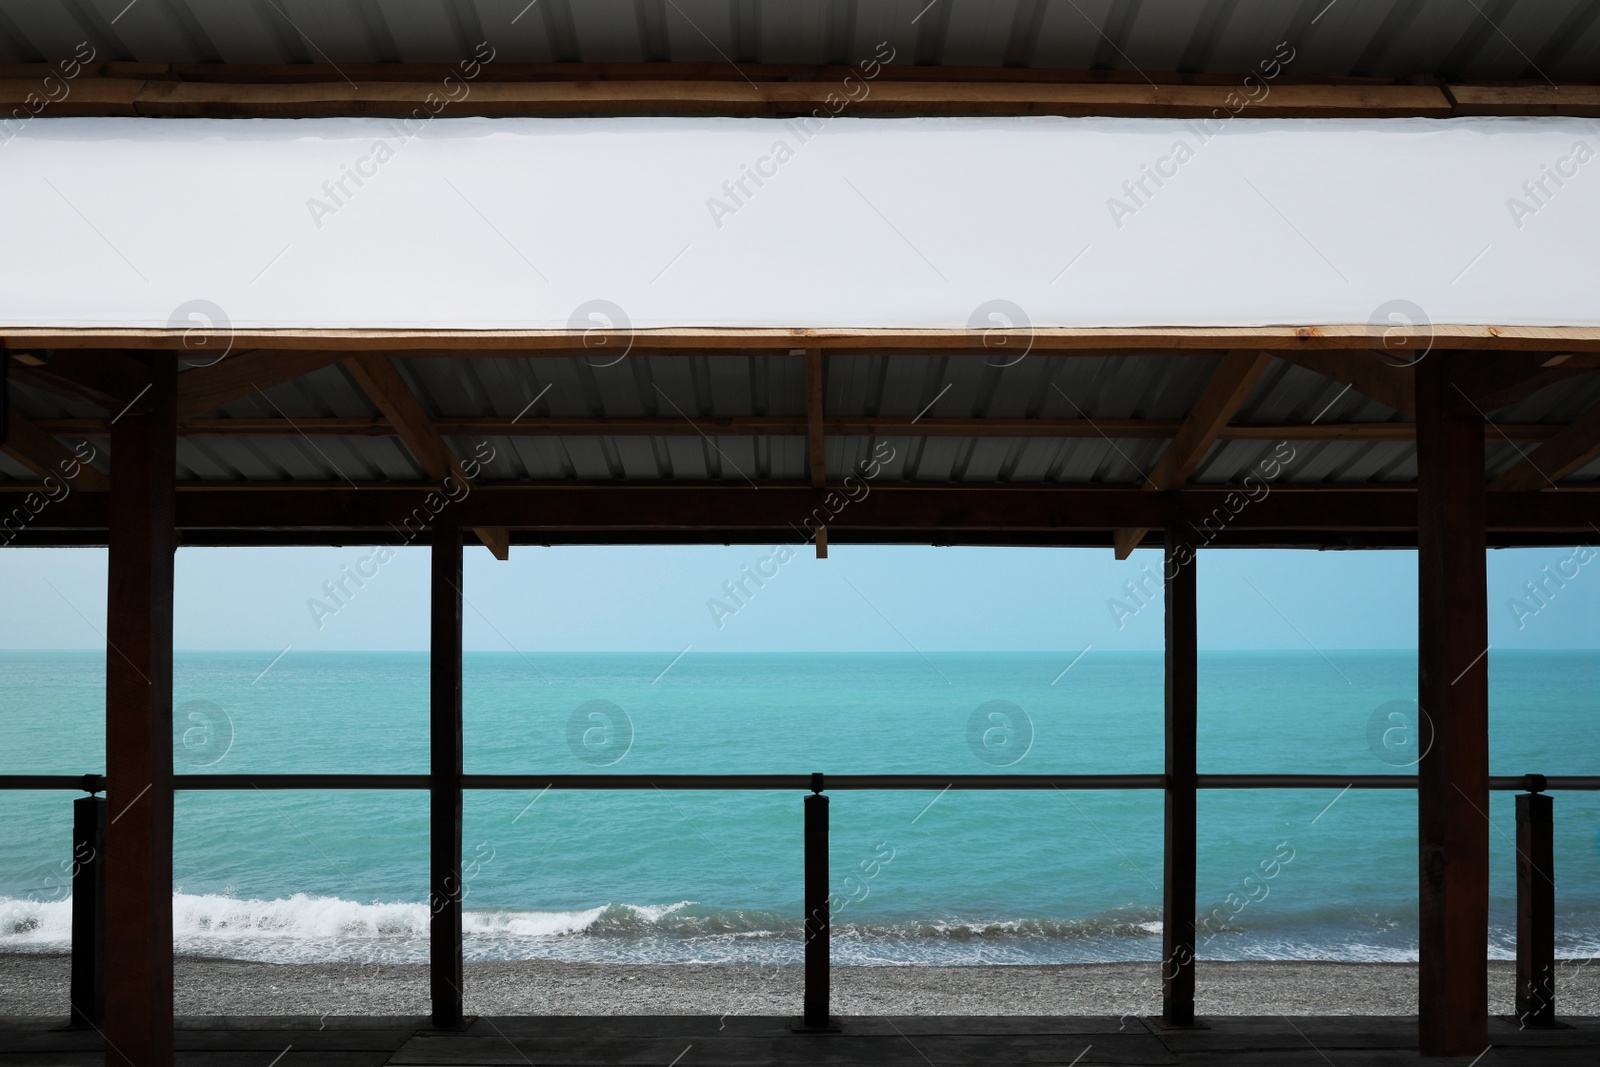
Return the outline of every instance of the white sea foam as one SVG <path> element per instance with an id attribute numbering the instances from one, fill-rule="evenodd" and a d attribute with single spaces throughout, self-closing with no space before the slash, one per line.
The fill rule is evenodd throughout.
<path id="1" fill-rule="evenodd" d="M 426 944 L 429 931 L 429 906 L 420 902 L 364 902 L 304 894 L 269 900 L 178 893 L 173 896 L 173 936 L 181 951 L 224 952 L 230 943 L 267 941 L 332 943 L 379 942 Z M 512 940 L 574 936 L 601 926 L 646 929 L 692 905 L 689 901 L 663 905 L 610 905 L 578 910 L 468 910 L 462 920 L 465 935 Z M 0 950 L 65 951 L 71 944 L 71 898 L 47 902 L 0 897 Z"/>
<path id="2" fill-rule="evenodd" d="M 71 923 L 71 898 L 42 902 L 31 900 L 0 897 L 0 950 L 9 947 L 26 948 L 64 946 L 70 943 Z"/>
<path id="3" fill-rule="evenodd" d="M 463 923 L 468 959 L 551 959 L 602 962 L 788 963 L 799 959 L 799 925 L 794 915 L 758 910 L 716 909 L 683 901 L 669 904 L 613 904 L 570 910 L 480 909 L 465 911 Z M 421 902 L 365 902 L 304 894 L 268 900 L 178 892 L 173 899 L 174 941 L 178 953 L 278 962 L 347 961 L 395 963 L 426 961 L 429 937 L 429 907 Z M 1037 918 L 979 921 L 952 918 L 834 923 L 834 960 L 841 964 L 1051 963 L 1149 959 L 1162 927 L 1147 909 L 1134 908 L 1078 919 Z M 1296 924 L 1286 917 L 1275 923 L 1232 928 L 1206 940 L 1200 954 L 1209 959 L 1261 960 L 1272 959 L 1415 962 L 1417 945 L 1402 923 L 1369 919 L 1358 933 L 1320 913 L 1315 923 Z M 67 952 L 71 936 L 71 899 L 41 901 L 0 897 L 0 952 Z M 1588 932 L 1562 936 L 1557 955 L 1574 958 L 1600 955 L 1600 939 Z M 1511 931 L 1496 929 L 1491 935 L 1490 956 L 1510 959 Z"/>

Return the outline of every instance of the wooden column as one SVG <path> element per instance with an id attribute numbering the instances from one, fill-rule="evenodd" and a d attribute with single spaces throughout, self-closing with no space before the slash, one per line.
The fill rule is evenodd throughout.
<path id="1" fill-rule="evenodd" d="M 172 643 L 176 413 L 176 364 L 170 356 L 151 356 L 149 386 L 111 426 L 112 478 L 110 490 L 106 678 L 107 706 L 107 822 L 105 875 L 106 1063 L 118 1067 L 169 1067 L 173 1058 L 172 818 Z"/>
<path id="2" fill-rule="evenodd" d="M 1423 727 L 1421 742 L 1427 746 L 1419 764 L 1419 969 L 1420 1049 L 1424 1055 L 1478 1055 L 1487 1045 L 1487 956 L 1489 837 L 1485 471 L 1484 418 L 1457 386 L 1451 355 L 1437 353 L 1416 365 L 1418 486 L 1419 708 L 1432 728 Z"/>
<path id="3" fill-rule="evenodd" d="M 104 1023 L 105 989 L 104 920 L 105 896 L 104 863 L 106 818 L 104 798 L 90 795 L 73 801 L 74 820 L 72 870 L 71 923 L 70 1025 L 75 1028 L 99 1027 Z"/>
<path id="4" fill-rule="evenodd" d="M 462 686 L 462 609 L 463 539 L 460 527 L 439 524 L 433 533 L 431 582 L 430 717 L 430 785 L 431 869 L 430 980 L 433 1026 L 440 1028 L 458 1028 L 463 1022 L 462 864 L 463 832 L 461 779 L 463 771 Z"/>
<path id="5" fill-rule="evenodd" d="M 1555 896 L 1553 878 L 1553 799 L 1546 794 L 1530 792 L 1516 796 L 1517 894 L 1517 982 L 1515 998 L 1516 1017 L 1523 1028 L 1555 1028 Z M 1544 789 L 1543 776 L 1528 775 L 1530 789 Z"/>
<path id="6" fill-rule="evenodd" d="M 1196 875 L 1197 626 L 1196 561 L 1191 529 L 1169 521 L 1165 543 L 1165 771 L 1167 779 L 1165 794 L 1163 894 L 1163 1021 L 1170 1026 L 1193 1026 Z"/>

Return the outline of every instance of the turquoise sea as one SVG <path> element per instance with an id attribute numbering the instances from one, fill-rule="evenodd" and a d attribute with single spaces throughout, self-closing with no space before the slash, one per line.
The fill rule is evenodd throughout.
<path id="1" fill-rule="evenodd" d="M 1081 773 L 1161 771 L 1163 661 L 1158 653 L 1083 654 L 1041 654 L 468 654 L 464 667 L 468 772 Z M 798 793 L 649 792 L 473 792 L 466 800 L 468 958 L 773 962 L 799 959 L 802 797 Z M 948 792 L 833 793 L 835 962 L 1017 963 L 1160 958 L 1161 798 L 1158 792 Z M 426 959 L 426 795 L 420 792 L 188 792 L 177 797 L 174 910 L 180 952 L 261 960 Z M 1200 803 L 1201 958 L 1404 960 L 1416 957 L 1416 801 L 1410 791 L 1204 791 Z M 420 653 L 180 653 L 176 665 L 175 766 L 179 772 L 426 772 L 427 658 Z M 1414 652 L 1246 653 L 1201 654 L 1201 772 L 1405 773 L 1416 756 Z M 1490 651 L 1493 774 L 1594 774 L 1600 766 L 1600 652 L 1508 652 Z M 97 653 L 0 652 L 0 772 L 78 774 L 103 770 L 104 656 Z M 62 950 L 68 934 L 71 793 L 0 792 L 0 952 Z M 1600 956 L 1600 795 L 1556 794 L 1558 950 L 1564 956 Z M 1491 808 L 1493 953 L 1511 956 L 1515 911 L 1513 794 L 1496 793 Z"/>

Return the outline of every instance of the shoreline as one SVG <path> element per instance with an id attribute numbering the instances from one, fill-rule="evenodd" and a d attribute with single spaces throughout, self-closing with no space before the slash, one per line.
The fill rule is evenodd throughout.
<path id="1" fill-rule="evenodd" d="M 799 1012 L 803 968 L 714 964 L 601 964 L 531 960 L 466 963 L 465 1010 L 476 1015 L 781 1015 Z M 1160 1012 L 1159 964 L 1151 963 L 937 966 L 843 966 L 832 970 L 833 1009 L 837 1015 L 1152 1015 Z M 177 1015 L 423 1015 L 429 1010 L 427 966 L 419 964 L 298 963 L 286 964 L 181 956 L 175 960 L 175 1010 Z M 1198 1015 L 1415 1015 L 1417 964 L 1304 961 L 1201 961 L 1196 970 Z M 70 958 L 63 954 L 0 953 L 0 1016 L 55 1016 L 66 1014 Z M 1599 959 L 1558 963 L 1556 1005 L 1561 1016 L 1600 1016 L 1600 963 Z M 1515 962 L 1489 962 L 1490 1013 L 1505 1016 L 1513 1011 Z"/>

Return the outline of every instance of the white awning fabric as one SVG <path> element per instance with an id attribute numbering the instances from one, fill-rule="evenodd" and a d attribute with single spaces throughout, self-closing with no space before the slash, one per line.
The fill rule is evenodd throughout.
<path id="1" fill-rule="evenodd" d="M 951 328 L 1005 326 L 1129 327 L 1366 324 L 1600 326 L 1600 126 L 1583 119 L 1332 120 L 994 119 L 479 119 L 163 120 L 39 118 L 22 124 L 0 148 L 0 187 L 5 197 L 0 326 L 523 329 L 697 327 Z"/>

